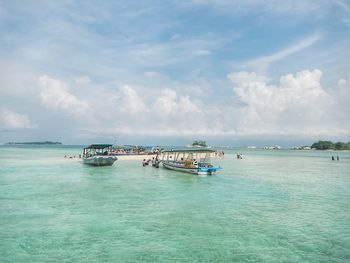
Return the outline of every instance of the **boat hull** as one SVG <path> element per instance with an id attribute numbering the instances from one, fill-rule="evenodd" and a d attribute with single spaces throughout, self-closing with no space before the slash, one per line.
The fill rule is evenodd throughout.
<path id="1" fill-rule="evenodd" d="M 91 157 L 83 158 L 83 160 L 82 160 L 84 164 L 95 166 L 112 166 L 117 159 L 117 157 L 109 156 L 93 156 Z"/>
<path id="2" fill-rule="evenodd" d="M 192 167 L 186 168 L 188 167 L 183 167 L 176 165 L 174 165 L 168 162 L 164 162 L 164 160 L 162 163 L 165 168 L 177 171 L 183 172 L 200 175 L 214 175 L 217 171 L 222 170 L 222 168 L 216 167 L 202 167 L 196 168 Z"/>

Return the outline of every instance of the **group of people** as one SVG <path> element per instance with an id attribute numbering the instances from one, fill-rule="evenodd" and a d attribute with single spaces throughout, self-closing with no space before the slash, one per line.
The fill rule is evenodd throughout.
<path id="1" fill-rule="evenodd" d="M 159 161 L 159 156 L 157 155 L 156 157 L 152 157 L 152 159 L 147 159 L 149 160 L 143 159 L 142 166 L 143 164 L 143 167 L 152 165 L 154 167 L 159 168 L 160 160 Z"/>
<path id="2" fill-rule="evenodd" d="M 242 154 L 237 154 L 236 158 L 239 159 L 243 159 Z"/>
<path id="3" fill-rule="evenodd" d="M 215 157 L 224 157 L 224 153 L 225 155 L 224 151 L 216 151 L 215 153 Z"/>
<path id="4" fill-rule="evenodd" d="M 79 156 L 73 155 L 75 156 L 69 156 L 65 155 L 64 158 L 70 158 L 68 159 L 79 158 L 80 159 L 81 158 L 81 154 L 77 155 Z"/>
<path id="5" fill-rule="evenodd" d="M 336 159 L 338 162 L 339 160 L 339 156 L 337 154 Z M 335 159 L 334 155 L 333 157 L 332 155 L 332 161 L 336 160 Z"/>

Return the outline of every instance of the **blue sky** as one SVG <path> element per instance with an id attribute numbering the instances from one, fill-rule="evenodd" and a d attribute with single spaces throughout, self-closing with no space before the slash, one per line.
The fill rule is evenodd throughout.
<path id="1" fill-rule="evenodd" d="M 204 139 L 214 144 L 242 145 L 254 143 L 279 142 L 283 144 L 306 143 L 319 139 L 350 140 L 350 110 L 348 101 L 350 97 L 350 1 L 226 1 L 194 0 L 190 1 L 101 1 L 0 1 L 0 143 L 11 141 L 58 140 L 68 144 L 99 142 L 139 143 L 152 144 L 162 143 L 183 144 L 196 139 Z"/>

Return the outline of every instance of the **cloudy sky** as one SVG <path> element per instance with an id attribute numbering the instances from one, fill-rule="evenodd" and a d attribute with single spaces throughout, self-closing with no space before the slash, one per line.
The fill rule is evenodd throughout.
<path id="1" fill-rule="evenodd" d="M 68 144 L 84 144 L 95 142 L 158 144 L 186 144 L 195 139 L 205 139 L 212 144 L 229 145 L 265 144 L 268 140 L 282 144 L 309 143 L 319 139 L 350 141 L 350 0 L 261 1 L 192 0 L 180 1 L 46 1 L 0 1 L 0 143 L 11 141 L 55 140 Z"/>

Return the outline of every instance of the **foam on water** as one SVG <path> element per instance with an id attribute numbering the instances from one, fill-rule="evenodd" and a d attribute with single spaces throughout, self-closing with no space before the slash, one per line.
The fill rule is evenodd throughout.
<path id="1" fill-rule="evenodd" d="M 216 176 L 200 177 L 168 170 L 143 167 L 139 161 L 117 161 L 113 167 L 94 167 L 84 166 L 76 160 L 64 159 L 63 155 L 79 155 L 81 148 L 55 147 L 0 147 L 0 262 L 99 262 L 103 261 L 110 262 L 350 262 L 350 152 L 239 150 L 243 155 L 243 160 L 235 159 L 235 150 L 216 161 L 225 169 Z M 330 160 L 331 155 L 340 155 L 340 162 Z"/>

